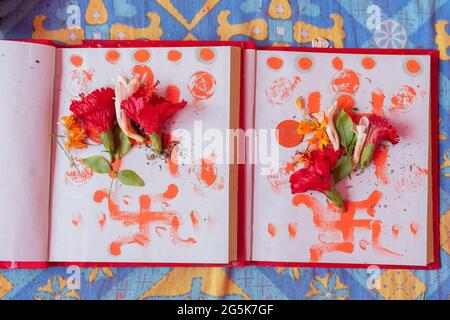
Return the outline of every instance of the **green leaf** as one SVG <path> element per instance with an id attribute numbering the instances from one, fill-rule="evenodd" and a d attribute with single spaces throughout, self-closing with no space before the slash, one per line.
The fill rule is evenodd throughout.
<path id="1" fill-rule="evenodd" d="M 356 136 L 353 130 L 353 122 L 350 116 L 343 110 L 341 110 L 338 115 L 336 119 L 335 126 L 340 138 L 341 145 L 345 147 L 349 150 L 354 139 L 356 143 L 355 135 Z"/>
<path id="2" fill-rule="evenodd" d="M 143 180 L 132 170 L 128 169 L 123 169 L 118 172 L 118 179 L 124 184 L 130 186 L 144 186 L 145 184 Z"/>
<path id="3" fill-rule="evenodd" d="M 115 143 L 113 131 L 112 129 L 111 129 L 106 132 L 101 132 L 100 136 L 101 138 L 106 151 L 113 157 L 115 149 Z"/>
<path id="4" fill-rule="evenodd" d="M 82 160 L 84 164 L 93 170 L 94 172 L 103 174 L 108 173 L 111 171 L 111 167 L 109 162 L 104 157 L 98 156 L 91 156 L 93 157 L 89 157 Z"/>
<path id="5" fill-rule="evenodd" d="M 339 182 L 348 176 L 349 176 L 353 168 L 353 164 L 351 156 L 347 155 L 346 156 L 342 156 L 337 162 L 333 169 L 333 174 L 335 183 Z"/>
<path id="6" fill-rule="evenodd" d="M 365 145 L 361 153 L 360 163 L 360 167 L 363 168 L 365 168 L 371 161 L 373 157 L 375 146 L 372 142 L 371 144 Z"/>
<path id="7" fill-rule="evenodd" d="M 152 133 L 149 137 L 151 141 L 152 148 L 157 154 L 161 154 L 162 152 L 162 143 L 161 136 L 155 132 L 152 132 Z"/>
<path id="8" fill-rule="evenodd" d="M 343 200 L 341 196 L 337 191 L 329 190 L 324 190 L 324 192 L 328 199 L 332 202 L 339 206 L 340 208 L 344 210 L 344 205 Z"/>
<path id="9" fill-rule="evenodd" d="M 121 158 L 127 154 L 131 147 L 131 142 L 128 136 L 119 128 L 118 133 L 117 132 L 118 136 L 119 145 L 117 149 L 117 155 L 120 159 Z"/>

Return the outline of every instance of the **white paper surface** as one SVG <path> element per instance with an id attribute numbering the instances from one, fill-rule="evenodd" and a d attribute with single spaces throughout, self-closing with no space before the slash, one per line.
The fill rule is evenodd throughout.
<path id="1" fill-rule="evenodd" d="M 427 187 L 429 113 L 430 61 L 428 56 L 405 56 L 257 51 L 256 113 L 256 128 L 275 129 L 280 122 L 287 119 L 302 120 L 302 114 L 295 102 L 297 97 L 302 96 L 308 109 L 308 99 L 313 92 L 320 92 L 320 110 L 328 108 L 342 93 L 351 96 L 360 112 L 372 112 L 373 92 L 384 92 L 385 98 L 381 108 L 386 116 L 399 129 L 400 143 L 394 146 L 389 144 L 388 156 L 384 176 L 389 180 L 386 184 L 376 177 L 374 164 L 358 175 L 352 173 L 351 178 L 338 184 L 338 189 L 344 198 L 354 201 L 366 200 L 376 189 L 383 195 L 373 208 L 374 212 L 369 212 L 362 203 L 352 219 L 346 214 L 348 220 L 342 221 L 341 213 L 332 213 L 327 207 L 324 194 L 309 192 L 304 194 L 314 197 L 319 209 L 315 213 L 303 204 L 294 205 L 288 181 L 290 175 L 283 169 L 269 177 L 260 174 L 261 166 L 256 165 L 255 182 L 253 239 L 253 260 L 268 261 L 353 263 L 415 265 L 425 265 L 427 253 Z M 296 150 L 305 150 L 306 142 L 292 148 L 280 147 L 280 159 L 284 169 Z M 282 59 L 282 66 L 272 62 L 275 69 L 268 66 L 267 60 L 272 57 Z M 280 86 L 274 90 L 268 89 L 277 79 Z M 348 238 L 344 239 L 343 229 L 348 231 Z M 339 71 L 339 67 L 353 72 Z M 301 68 L 297 62 L 303 58 Z M 335 250 L 338 245 L 342 250 Z"/>
<path id="2" fill-rule="evenodd" d="M 122 218 L 113 219 L 106 198 L 99 202 L 94 201 L 94 194 L 99 190 L 107 190 L 111 179 L 106 175 L 95 174 L 89 178 L 77 177 L 61 150 L 57 148 L 54 168 L 51 237 L 51 261 L 172 262 L 199 263 L 228 263 L 229 177 L 228 165 L 216 164 L 217 178 L 211 185 L 205 185 L 198 177 L 201 159 L 194 159 L 194 164 L 181 165 L 176 176 L 171 175 L 165 160 L 148 160 L 153 153 L 150 149 L 142 146 L 133 148 L 123 159 L 121 167 L 131 169 L 138 173 L 146 183 L 145 187 L 130 187 L 114 182 L 112 192 L 115 201 L 120 207 Z M 168 121 L 172 129 L 183 128 L 193 132 L 194 121 L 203 121 L 203 131 L 213 128 L 223 131 L 229 127 L 230 95 L 230 48 L 224 47 L 210 48 L 215 57 L 207 62 L 199 58 L 199 48 L 148 48 L 150 59 L 142 63 L 136 60 L 136 49 L 130 48 L 113 49 L 121 56 L 115 63 L 108 62 L 110 49 L 58 49 L 58 67 L 56 81 L 56 109 L 55 122 L 67 113 L 72 99 L 81 92 L 88 92 L 103 86 L 112 86 L 112 78 L 121 75 L 132 78 L 132 68 L 141 63 L 151 68 L 155 80 L 160 80 L 159 90 L 163 95 L 169 85 L 176 85 L 180 91 L 180 97 L 188 102 L 187 106 Z M 141 228 L 146 229 L 148 240 L 139 239 L 139 226 L 124 217 L 124 212 L 139 213 L 141 196 L 151 196 L 151 212 L 174 212 L 181 225 L 176 233 L 169 223 L 159 220 L 145 224 Z M 195 99 L 188 90 L 188 81 L 197 70 L 210 73 L 216 81 L 214 94 L 207 99 Z M 165 192 L 170 184 L 176 185 L 179 191 L 174 199 L 158 201 L 156 195 Z M 76 151 L 73 156 L 80 158 L 101 154 L 102 147 L 90 147 L 86 150 Z M 125 236 L 138 242 L 122 245 L 120 254 L 110 245 Z M 179 61 L 169 61 L 168 55 L 173 49 L 182 55 Z M 75 55 L 82 58 L 75 61 L 76 65 L 70 62 Z M 180 55 L 171 52 L 171 59 L 176 60 Z M 195 219 L 190 215 L 194 211 Z"/>
<path id="3" fill-rule="evenodd" d="M 0 261 L 47 261 L 48 257 L 49 188 L 51 143 L 50 138 L 51 128 L 53 84 L 55 53 L 55 47 L 35 44 L 5 41 L 0 41 L 0 66 L 2 81 L 0 88 L 0 145 L 2 149 L 0 156 Z"/>

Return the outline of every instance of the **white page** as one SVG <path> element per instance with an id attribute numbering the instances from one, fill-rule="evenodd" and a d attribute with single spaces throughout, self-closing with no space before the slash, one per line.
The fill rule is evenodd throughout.
<path id="1" fill-rule="evenodd" d="M 50 140 L 51 128 L 55 47 L 22 42 L 0 41 L 0 68 L 1 72 L 0 101 L 0 145 L 3 149 L 0 153 L 0 238 L 0 261 L 48 261 L 49 188 L 51 144 Z"/>
<path id="2" fill-rule="evenodd" d="M 303 96 L 307 105 L 311 92 L 321 92 L 320 109 L 323 110 L 331 106 L 339 95 L 346 93 L 353 97 L 356 106 L 361 113 L 372 112 L 372 92 L 384 92 L 385 98 L 382 109 L 386 117 L 399 129 L 400 144 L 389 145 L 386 169 L 387 184 L 375 176 L 375 167 L 373 163 L 365 171 L 339 183 L 337 188 L 346 200 L 359 201 L 367 199 L 375 189 L 383 193 L 374 207 L 373 217 L 363 208 L 355 211 L 354 221 L 344 222 L 347 227 L 358 223 L 365 226 L 349 230 L 349 241 L 345 241 L 341 227 L 327 224 L 341 220 L 341 214 L 331 212 L 327 207 L 325 195 L 315 192 L 302 193 L 315 198 L 319 207 L 315 214 L 303 204 L 293 205 L 293 199 L 302 199 L 290 193 L 289 176 L 284 169 L 296 150 L 305 150 L 306 142 L 290 148 L 280 147 L 281 170 L 268 177 L 260 174 L 261 166 L 257 164 L 255 174 L 253 244 L 252 260 L 269 261 L 387 264 L 410 265 L 425 265 L 427 261 L 427 205 L 428 177 L 425 171 L 428 167 L 428 149 L 430 82 L 430 60 L 428 56 L 409 56 L 315 53 L 268 51 L 257 51 L 256 128 L 275 129 L 280 122 L 287 119 L 301 120 L 303 116 L 295 103 L 296 97 Z M 408 90 L 408 85 L 415 93 L 412 103 L 401 111 L 393 107 L 399 92 L 406 98 Z M 278 90 L 266 91 L 274 81 L 281 78 L 279 89 L 286 83 L 285 95 L 272 95 Z M 283 60 L 282 68 L 274 69 L 269 67 L 267 61 L 271 56 Z M 421 71 L 413 73 L 407 70 L 408 59 L 417 62 Z M 376 64 L 369 70 L 362 65 L 363 58 L 371 58 Z M 343 242 L 347 252 L 336 250 L 331 247 Z M 348 77 L 344 79 L 335 67 L 355 72 L 342 71 Z M 411 61 L 410 70 L 417 71 L 417 64 Z M 299 58 L 303 63 L 304 70 L 298 66 Z M 375 234 L 381 226 L 381 234 Z M 270 62 L 280 62 L 273 58 Z M 354 84 L 359 80 L 359 88 Z M 271 64 L 277 68 L 280 64 Z"/>
<path id="3" fill-rule="evenodd" d="M 57 148 L 54 168 L 51 237 L 51 261 L 169 262 L 206 263 L 228 263 L 229 209 L 229 165 L 215 164 L 217 178 L 210 186 L 197 179 L 200 159 L 194 159 L 194 164 L 180 165 L 178 174 L 173 176 L 164 160 L 147 160 L 153 152 L 146 147 L 135 147 L 123 158 L 122 167 L 132 169 L 140 175 L 146 183 L 145 187 L 131 187 L 115 183 L 112 192 L 122 211 L 139 212 L 139 197 L 148 195 L 152 197 L 151 211 L 175 211 L 180 223 L 177 237 L 167 223 L 159 221 L 147 225 L 149 241 L 143 245 L 136 243 L 122 245 L 120 254 L 109 246 L 121 237 L 134 236 L 138 233 L 138 225 L 126 223 L 125 219 L 112 219 L 106 199 L 98 203 L 93 198 L 96 191 L 109 188 L 110 178 L 106 175 L 95 174 L 88 179 L 71 179 L 70 172 L 75 173 L 61 150 Z M 167 121 L 173 129 L 183 128 L 193 133 L 194 121 L 203 121 L 203 132 L 209 128 L 214 128 L 224 132 L 230 125 L 230 47 L 210 47 L 215 56 L 211 61 L 205 62 L 199 58 L 199 48 L 181 48 L 148 48 L 150 59 L 143 63 L 151 69 L 155 79 L 160 81 L 159 90 L 163 95 L 169 85 L 176 85 L 180 91 L 180 97 L 188 102 L 187 106 Z M 56 79 L 57 87 L 55 91 L 56 103 L 55 121 L 68 114 L 71 100 L 84 90 L 88 92 L 96 88 L 113 85 L 111 79 L 121 75 L 131 78 L 133 69 L 137 63 L 134 57 L 137 49 L 131 48 L 109 49 L 98 48 L 94 49 L 58 49 L 57 60 L 58 69 Z M 187 85 L 191 75 L 200 70 L 210 73 L 216 81 L 214 94 L 209 99 L 195 100 L 188 90 Z M 158 202 L 154 196 L 164 192 L 170 183 L 176 185 L 179 191 L 175 199 Z M 75 152 L 74 156 L 80 158 L 101 154 L 102 148 L 90 147 L 86 150 Z M 118 52 L 121 57 L 114 63 L 108 62 L 106 58 L 111 50 Z M 168 61 L 168 55 L 174 49 L 181 54 L 180 61 Z M 82 65 L 76 67 L 70 61 L 74 54 L 82 58 Z M 190 215 L 194 210 L 197 222 L 193 223 Z M 195 239 L 195 244 L 184 240 Z M 182 145 L 187 146 L 187 140 Z M 180 56 L 172 53 L 174 57 Z"/>

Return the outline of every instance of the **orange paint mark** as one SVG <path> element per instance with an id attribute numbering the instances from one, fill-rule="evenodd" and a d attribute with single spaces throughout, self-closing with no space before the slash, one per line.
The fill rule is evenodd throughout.
<path id="1" fill-rule="evenodd" d="M 310 114 L 315 113 L 320 111 L 320 107 L 321 93 L 318 91 L 313 91 L 315 92 L 311 92 L 308 96 L 308 100 L 307 102 L 308 112 Z"/>
<path id="2" fill-rule="evenodd" d="M 107 218 L 105 213 L 101 213 L 101 216 L 99 220 L 97 221 L 101 228 L 102 227 L 104 226 L 106 222 L 106 218 Z"/>
<path id="3" fill-rule="evenodd" d="M 188 84 L 188 90 L 193 97 L 199 100 L 204 100 L 210 98 L 214 94 L 216 85 L 216 81 L 213 75 L 207 72 L 203 71 L 196 71 L 191 77 Z"/>
<path id="4" fill-rule="evenodd" d="M 291 238 L 295 238 L 297 234 L 298 224 L 296 223 L 289 223 L 288 226 L 288 231 L 289 235 Z"/>
<path id="5" fill-rule="evenodd" d="M 384 116 L 384 112 L 383 107 L 384 109 L 384 103 L 385 97 L 384 92 L 380 89 L 375 89 L 372 93 L 372 113 L 373 113 L 380 116 Z"/>
<path id="6" fill-rule="evenodd" d="M 104 190 L 100 190 L 94 193 L 94 202 L 100 203 L 106 199 L 108 204 L 108 210 L 111 219 L 115 221 L 121 221 L 125 227 L 137 225 L 139 230 L 135 233 L 120 237 L 111 243 L 109 249 L 111 254 L 117 256 L 121 254 L 121 248 L 125 245 L 135 243 L 144 246 L 150 242 L 150 227 L 170 226 L 172 240 L 193 244 L 197 241 L 191 237 L 183 239 L 178 235 L 178 231 L 182 224 L 177 212 L 170 210 L 152 211 L 151 207 L 154 203 L 172 199 L 178 194 L 178 188 L 173 184 L 168 186 L 167 190 L 160 195 L 152 198 L 150 195 L 141 195 L 139 198 L 139 204 L 140 208 L 137 212 L 129 211 L 122 211 L 116 201 Z"/>
<path id="7" fill-rule="evenodd" d="M 78 226 L 82 221 L 82 216 L 79 214 L 73 214 L 72 217 L 71 222 L 74 226 Z"/>
<path id="8" fill-rule="evenodd" d="M 176 50 L 170 50 L 167 55 L 167 59 L 172 62 L 176 62 L 180 60 L 182 57 L 182 53 Z"/>
<path id="9" fill-rule="evenodd" d="M 169 85 L 166 89 L 166 97 L 171 103 L 175 103 L 179 102 L 180 98 L 180 92 L 179 88 L 175 85 Z"/>
<path id="10" fill-rule="evenodd" d="M 266 62 L 268 66 L 272 69 L 276 70 L 280 69 L 283 65 L 283 60 L 277 57 L 269 57 Z"/>
<path id="11" fill-rule="evenodd" d="M 120 169 L 122 159 L 120 158 L 115 158 L 113 162 L 111 164 L 111 168 L 112 170 L 108 173 L 109 177 L 113 179 L 117 178 L 117 173 Z"/>
<path id="12" fill-rule="evenodd" d="M 406 64 L 406 68 L 409 72 L 414 74 L 420 72 L 421 68 L 420 64 L 415 60 L 413 59 L 409 59 Z"/>
<path id="13" fill-rule="evenodd" d="M 355 106 L 355 102 L 354 98 L 351 95 L 345 94 L 338 96 L 337 100 L 337 107 L 340 111 L 342 109 L 346 110 L 351 109 Z"/>
<path id="14" fill-rule="evenodd" d="M 348 69 L 344 69 L 336 73 L 333 77 L 332 82 L 332 86 L 333 90 L 337 93 L 342 93 L 355 94 L 359 87 L 360 83 L 358 75 L 353 71 Z"/>
<path id="15" fill-rule="evenodd" d="M 269 223 L 268 226 L 268 232 L 271 237 L 275 237 L 276 233 L 276 227 L 271 223 Z"/>
<path id="16" fill-rule="evenodd" d="M 298 67 L 299 65 L 300 69 L 305 70 L 305 71 L 310 69 L 312 66 L 312 60 L 310 58 L 306 57 L 301 57 L 298 61 Z"/>
<path id="17" fill-rule="evenodd" d="M 364 240 L 360 240 L 359 243 L 360 248 L 363 250 L 367 250 L 368 245 L 369 245 L 368 241 Z"/>
<path id="18" fill-rule="evenodd" d="M 333 57 L 332 64 L 335 69 L 339 71 L 343 70 L 343 62 L 341 58 L 339 57 L 335 57 L 334 59 Z"/>
<path id="19" fill-rule="evenodd" d="M 408 112 L 414 103 L 416 98 L 417 92 L 411 87 L 406 85 L 402 85 L 397 91 L 392 94 L 391 99 L 391 105 L 388 110 L 393 114 L 403 113 Z"/>
<path id="20" fill-rule="evenodd" d="M 392 234 L 394 237 L 398 237 L 400 230 L 401 226 L 398 224 L 394 224 L 391 229 L 392 233 Z"/>
<path id="21" fill-rule="evenodd" d="M 364 68 L 368 70 L 372 69 L 374 68 L 376 64 L 374 59 L 370 57 L 366 57 L 362 59 L 361 63 Z"/>
<path id="22" fill-rule="evenodd" d="M 120 58 L 120 53 L 118 51 L 114 50 L 111 50 L 106 53 L 105 58 L 107 62 L 114 64 L 118 62 Z"/>
<path id="23" fill-rule="evenodd" d="M 191 211 L 190 214 L 190 218 L 193 226 L 196 226 L 198 224 L 199 220 L 198 221 L 198 216 L 197 212 L 193 211 Z"/>
<path id="24" fill-rule="evenodd" d="M 76 54 L 74 54 L 70 56 L 70 61 L 73 66 L 77 67 L 81 67 L 83 63 L 83 58 L 80 56 Z"/>
<path id="25" fill-rule="evenodd" d="M 354 219 L 358 210 L 365 210 L 370 217 L 375 217 L 375 208 L 381 199 L 382 194 L 379 190 L 374 190 L 367 199 L 360 201 L 345 201 L 346 207 L 347 208 L 345 212 L 334 204 L 328 202 L 328 210 L 326 210 L 316 198 L 307 194 L 296 194 L 291 202 L 296 206 L 304 205 L 312 211 L 314 224 L 320 233 L 318 238 L 320 242 L 310 247 L 310 257 L 311 261 L 320 261 L 324 253 L 338 252 L 353 253 L 355 245 L 355 231 L 361 229 L 367 229 L 371 231 L 372 235 L 370 245 L 375 252 L 383 254 L 398 255 L 398 254 L 382 247 L 380 241 L 382 224 L 380 220 L 372 219 Z M 340 240 L 335 242 L 323 242 L 320 238 L 326 238 L 328 234 L 335 236 L 337 232 L 341 234 Z"/>
<path id="26" fill-rule="evenodd" d="M 147 50 L 143 49 L 139 49 L 134 52 L 134 58 L 137 62 L 142 63 L 143 63 L 149 60 L 150 56 L 150 52 Z"/>
<path id="27" fill-rule="evenodd" d="M 200 177 L 202 181 L 206 183 L 207 186 L 211 186 L 216 180 L 217 178 L 217 172 L 214 163 L 214 161 L 210 159 L 202 159 L 201 162 L 201 170 Z"/>
<path id="28" fill-rule="evenodd" d="M 215 57 L 214 51 L 208 48 L 202 48 L 199 53 L 201 59 L 202 59 L 207 62 L 212 61 Z"/>
<path id="29" fill-rule="evenodd" d="M 410 226 L 410 230 L 414 236 L 416 236 L 419 230 L 420 226 L 419 224 L 415 223 L 411 223 Z"/>
<path id="30" fill-rule="evenodd" d="M 279 144 L 287 148 L 291 148 L 296 146 L 302 142 L 304 136 L 297 133 L 298 122 L 293 120 L 284 120 L 277 125 L 276 130 L 276 138 Z"/>
<path id="31" fill-rule="evenodd" d="M 389 147 L 388 145 L 384 146 L 378 146 L 375 148 L 374 155 L 373 159 L 375 167 L 375 175 L 380 182 L 384 184 L 388 184 L 389 180 L 387 170 L 387 159 L 388 155 Z"/>
<path id="32" fill-rule="evenodd" d="M 152 70 L 147 66 L 145 65 L 137 65 L 133 67 L 132 72 L 133 76 L 135 77 L 137 76 L 139 80 L 139 81 L 143 81 L 143 80 L 148 83 L 153 83 L 154 77 Z"/>

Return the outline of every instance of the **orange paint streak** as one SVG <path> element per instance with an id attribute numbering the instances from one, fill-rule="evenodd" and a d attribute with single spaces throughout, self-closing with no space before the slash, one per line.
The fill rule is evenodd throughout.
<path id="1" fill-rule="evenodd" d="M 385 95 L 381 89 L 377 89 L 372 92 L 372 113 L 373 113 L 380 116 L 384 116 L 384 109 L 383 111 L 384 105 Z"/>
<path id="2" fill-rule="evenodd" d="M 111 50 L 106 53 L 105 58 L 107 61 L 108 62 L 114 64 L 118 62 L 120 58 L 120 53 L 117 51 L 115 50 Z"/>
<path id="3" fill-rule="evenodd" d="M 410 230 L 414 236 L 416 236 L 419 230 L 420 226 L 419 224 L 415 223 L 411 223 L 410 226 Z"/>
<path id="4" fill-rule="evenodd" d="M 407 70 L 411 73 L 416 73 L 420 72 L 421 68 L 420 64 L 415 60 L 411 59 L 407 61 L 406 66 Z"/>
<path id="5" fill-rule="evenodd" d="M 275 70 L 276 70 L 280 69 L 283 65 L 283 60 L 277 57 L 269 57 L 266 62 L 269 67 Z"/>
<path id="6" fill-rule="evenodd" d="M 167 55 L 167 59 L 170 61 L 175 62 L 179 61 L 182 57 L 182 53 L 176 50 L 170 50 Z"/>
<path id="7" fill-rule="evenodd" d="M 332 60 L 332 64 L 335 69 L 339 71 L 341 71 L 343 68 L 343 62 L 341 58 L 340 57 L 336 57 Z"/>
<path id="8" fill-rule="evenodd" d="M 97 222 L 99 223 L 100 227 L 103 227 L 105 225 L 106 221 L 106 215 L 105 213 L 101 213 L 101 217 Z"/>
<path id="9" fill-rule="evenodd" d="M 193 211 L 191 211 L 190 214 L 190 218 L 193 225 L 194 226 L 198 225 L 199 219 L 198 221 L 198 216 L 197 212 Z"/>
<path id="10" fill-rule="evenodd" d="M 140 81 L 142 81 L 144 78 L 146 83 L 153 83 L 154 77 L 152 70 L 147 66 L 145 65 L 137 65 L 133 67 L 132 72 L 132 73 L 134 77 L 137 76 L 139 80 Z"/>
<path id="11" fill-rule="evenodd" d="M 370 57 L 364 57 L 361 62 L 364 68 L 368 70 L 373 69 L 375 67 L 375 63 L 376 64 L 374 59 Z"/>
<path id="12" fill-rule="evenodd" d="M 394 237 L 398 237 L 400 230 L 401 226 L 398 224 L 394 224 L 391 229 L 392 233 L 392 234 Z"/>
<path id="13" fill-rule="evenodd" d="M 387 170 L 387 159 L 388 155 L 389 147 L 388 145 L 384 146 L 377 146 L 375 149 L 374 155 L 373 159 L 375 167 L 375 175 L 381 183 L 385 184 L 389 184 L 389 180 Z"/>
<path id="14" fill-rule="evenodd" d="M 289 235 L 291 238 L 295 238 L 297 234 L 298 225 L 295 223 L 289 223 L 288 226 L 288 231 Z"/>
<path id="15" fill-rule="evenodd" d="M 276 227 L 271 223 L 269 223 L 268 226 L 268 232 L 271 237 L 275 237 L 276 235 Z"/>
<path id="16" fill-rule="evenodd" d="M 296 146 L 301 143 L 303 139 L 303 135 L 297 133 L 298 122 L 293 120 L 284 120 L 277 125 L 276 130 L 276 138 L 279 144 L 287 148 L 292 148 Z"/>
<path id="17" fill-rule="evenodd" d="M 303 57 L 298 60 L 298 64 L 300 68 L 300 69 L 305 70 L 309 70 L 312 66 L 312 60 L 310 58 L 306 57 Z"/>
<path id="18" fill-rule="evenodd" d="M 214 163 L 212 160 L 208 159 L 202 159 L 201 164 L 201 170 L 200 177 L 202 181 L 206 183 L 207 186 L 211 186 L 216 180 L 217 178 L 217 174 Z"/>
<path id="19" fill-rule="evenodd" d="M 171 103 L 175 103 L 179 102 L 180 98 L 180 92 L 179 88 L 175 85 L 169 85 L 166 89 L 166 97 Z"/>
<path id="20" fill-rule="evenodd" d="M 178 153 L 177 151 L 176 153 L 175 147 L 174 150 L 172 150 L 170 157 L 167 162 L 168 168 L 170 173 L 172 177 L 178 177 L 179 175 Z"/>
<path id="21" fill-rule="evenodd" d="M 214 51 L 208 48 L 204 48 L 202 49 L 201 49 L 199 54 L 201 59 L 202 59 L 208 62 L 209 61 L 213 60 L 215 57 Z"/>
<path id="22" fill-rule="evenodd" d="M 139 49 L 141 50 L 137 50 L 134 54 L 134 58 L 137 62 L 142 63 L 146 62 L 150 57 L 150 52 L 144 49 Z"/>
<path id="23" fill-rule="evenodd" d="M 83 58 L 80 56 L 76 54 L 72 54 L 74 55 L 71 55 L 70 60 L 71 64 L 76 67 L 81 67 L 81 66 L 83 63 Z"/>
<path id="24" fill-rule="evenodd" d="M 309 114 L 315 113 L 320 111 L 320 107 L 321 93 L 318 91 L 314 91 L 309 94 L 308 99 L 307 105 Z"/>

